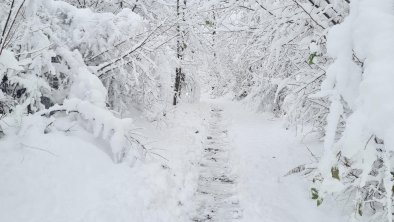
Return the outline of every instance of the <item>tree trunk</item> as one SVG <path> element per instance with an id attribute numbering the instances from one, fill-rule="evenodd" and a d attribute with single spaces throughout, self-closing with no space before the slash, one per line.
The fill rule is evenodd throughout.
<path id="1" fill-rule="evenodd" d="M 176 69 L 175 81 L 174 90 L 173 105 L 177 105 L 181 96 L 181 94 L 182 86 L 185 81 L 185 74 L 182 69 L 182 62 L 184 58 L 184 51 L 186 47 L 186 45 L 184 39 L 185 31 L 181 29 L 184 29 L 185 18 L 186 0 L 183 1 L 183 5 L 181 9 L 181 0 L 177 0 L 177 18 L 178 16 L 177 32 L 178 36 L 177 37 L 177 57 L 179 61 L 179 65 Z M 180 22 L 181 14 L 182 14 L 182 27 Z"/>

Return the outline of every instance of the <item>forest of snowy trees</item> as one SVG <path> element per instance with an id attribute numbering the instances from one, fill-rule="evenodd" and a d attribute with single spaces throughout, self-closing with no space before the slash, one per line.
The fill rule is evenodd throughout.
<path id="1" fill-rule="evenodd" d="M 311 160 L 287 169 L 287 176 L 295 177 L 300 174 L 308 182 L 309 200 L 319 207 L 323 206 L 329 198 L 342 207 L 349 221 L 393 221 L 394 169 L 394 103 L 390 99 L 394 92 L 393 82 L 394 78 L 394 1 L 388 0 L 0 0 L 0 156 L 0 176 L 12 165 L 9 159 L 10 148 L 33 150 L 55 155 L 50 151 L 41 147 L 52 144 L 49 137 L 60 138 L 59 143 L 68 139 L 90 137 L 84 142 L 97 146 L 110 156 L 113 165 L 126 165 L 134 169 L 151 163 L 147 160 L 153 156 L 162 161 L 168 160 L 166 156 L 150 149 L 150 133 L 144 132 L 138 122 L 166 128 L 184 104 L 198 104 L 202 95 L 208 95 L 213 100 L 225 97 L 247 106 L 255 112 L 269 113 L 283 121 L 282 127 L 305 139 L 319 143 L 317 151 L 310 151 Z M 2 186 L 0 180 L 0 198 L 11 202 L 14 198 L 7 190 L 12 184 Z M 137 172 L 151 184 L 157 172 L 150 168 Z M 2 215 L 9 221 L 37 221 L 26 219 L 17 219 Z M 201 129 L 193 129 L 192 135 L 202 135 Z M 7 214 L 2 206 L 7 203 L 0 203 L 0 214 Z M 182 182 L 175 179 L 174 187 L 181 187 Z M 145 221 L 174 221 L 158 218 Z M 178 201 L 173 206 L 184 206 L 184 201 Z M 36 138 L 48 138 L 35 145 Z M 172 168 L 167 164 L 159 164 L 163 169 Z M 181 131 L 179 137 L 190 138 Z M 181 123 L 188 122 L 186 113 Z M 3 180 L 13 176 L 7 173 Z"/>

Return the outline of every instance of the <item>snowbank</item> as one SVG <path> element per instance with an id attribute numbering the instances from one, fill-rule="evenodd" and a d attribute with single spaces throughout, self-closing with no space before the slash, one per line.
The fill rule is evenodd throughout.
<path id="1" fill-rule="evenodd" d="M 50 131 L 45 134 L 40 133 L 42 128 L 47 126 L 45 122 L 41 122 L 17 135 L 4 137 L 0 142 L 0 221 L 15 222 L 68 222 L 72 221 L 95 222 L 124 221 L 153 222 L 163 222 L 186 221 L 190 218 L 189 212 L 194 208 L 192 200 L 197 184 L 198 171 L 196 166 L 202 149 L 202 140 L 204 136 L 204 116 L 208 111 L 208 107 L 199 105 L 185 105 L 168 113 L 166 122 L 162 122 L 163 125 L 154 125 L 142 119 L 136 118 L 136 125 L 144 128 L 140 130 L 141 135 L 149 132 L 149 140 L 140 135 L 140 138 L 149 148 L 145 162 L 137 161 L 133 167 L 126 164 L 114 164 L 108 154 L 108 148 L 104 140 L 96 137 L 79 125 L 64 119 L 58 119 L 53 123 Z"/>

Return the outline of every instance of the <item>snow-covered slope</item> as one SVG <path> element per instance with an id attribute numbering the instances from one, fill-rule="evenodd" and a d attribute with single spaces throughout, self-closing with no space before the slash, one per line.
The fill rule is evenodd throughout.
<path id="1" fill-rule="evenodd" d="M 139 133 L 149 135 L 149 139 L 140 136 L 148 148 L 147 158 L 145 162 L 137 161 L 132 168 L 125 164 L 115 164 L 108 153 L 108 144 L 96 138 L 77 125 L 66 126 L 64 122 L 58 122 L 57 128 L 64 127 L 66 132 L 59 130 L 44 134 L 29 133 L 24 136 L 6 137 L 0 140 L 0 221 L 11 222 L 126 222 L 134 221 L 141 222 L 187 221 L 188 214 L 194 207 L 191 199 L 197 186 L 197 163 L 201 150 L 201 139 L 204 133 L 204 114 L 208 107 L 200 106 L 186 105 L 167 113 L 168 121 L 160 126 L 153 125 L 136 117 L 136 124 L 142 128 Z"/>

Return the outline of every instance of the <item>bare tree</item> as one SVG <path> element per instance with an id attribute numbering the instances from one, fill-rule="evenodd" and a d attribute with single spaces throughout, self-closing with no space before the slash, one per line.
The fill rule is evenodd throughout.
<path id="1" fill-rule="evenodd" d="M 174 91 L 173 105 L 177 105 L 181 96 L 182 86 L 184 84 L 185 80 L 185 74 L 183 69 L 182 68 L 182 62 L 184 58 L 184 52 L 186 48 L 185 37 L 186 32 L 184 28 L 185 20 L 186 0 L 183 0 L 183 4 L 182 5 L 181 0 L 177 0 L 177 5 L 176 7 L 178 20 L 177 29 L 177 57 L 179 61 L 179 65 L 176 68 Z"/>

